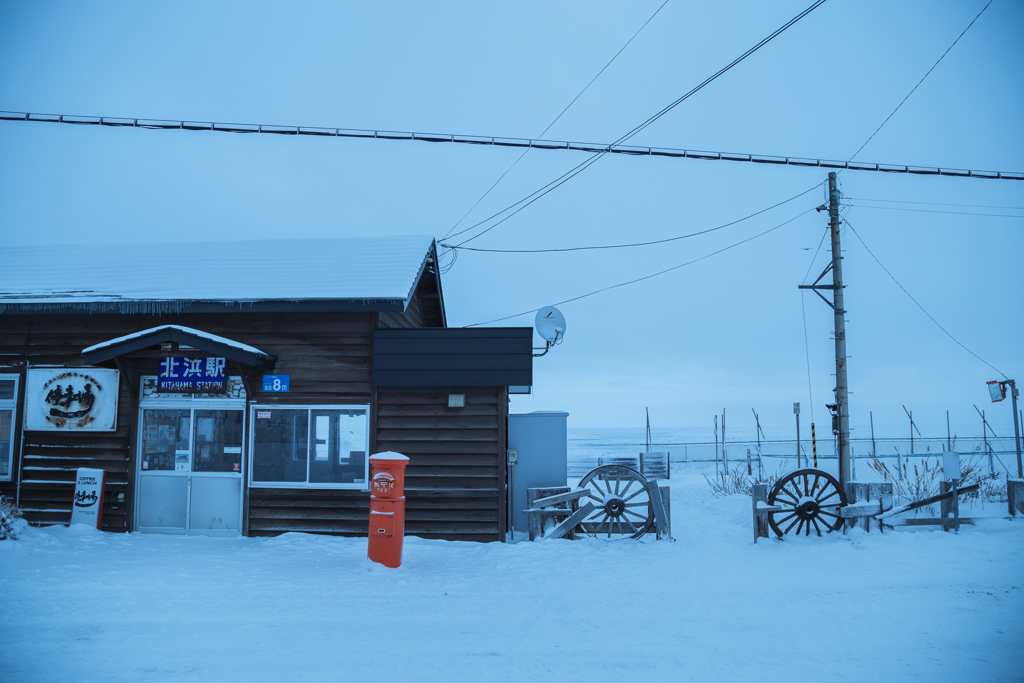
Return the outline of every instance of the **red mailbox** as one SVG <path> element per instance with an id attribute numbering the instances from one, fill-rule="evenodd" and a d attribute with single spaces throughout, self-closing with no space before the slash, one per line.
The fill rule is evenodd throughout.
<path id="1" fill-rule="evenodd" d="M 389 567 L 396 568 L 401 564 L 404 533 L 405 509 L 404 482 L 404 474 L 408 461 L 408 457 L 394 452 L 377 453 L 370 457 L 371 471 L 371 486 L 368 555 L 369 559 Z"/>

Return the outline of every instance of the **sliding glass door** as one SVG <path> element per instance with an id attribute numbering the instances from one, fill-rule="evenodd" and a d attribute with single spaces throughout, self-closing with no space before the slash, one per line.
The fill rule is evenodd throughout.
<path id="1" fill-rule="evenodd" d="M 140 411 L 140 429 L 138 466 L 137 529 L 142 532 L 181 534 L 236 535 L 241 533 L 242 509 L 242 456 L 244 411 L 240 408 L 224 408 L 210 401 L 196 402 L 183 398 L 175 401 L 165 399 L 149 407 L 144 403 Z"/>

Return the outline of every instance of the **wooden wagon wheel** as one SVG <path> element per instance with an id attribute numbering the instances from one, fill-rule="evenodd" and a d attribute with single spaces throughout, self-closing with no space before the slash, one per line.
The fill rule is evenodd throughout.
<path id="1" fill-rule="evenodd" d="M 654 527 L 655 519 L 654 512 L 649 493 L 650 484 L 644 476 L 632 468 L 616 465 L 606 465 L 592 470 L 580 481 L 578 488 L 587 489 L 585 497 L 593 500 L 596 507 L 592 513 L 579 524 L 586 533 L 595 537 L 638 539 Z"/>
<path id="2" fill-rule="evenodd" d="M 768 498 L 769 505 L 784 507 L 782 511 L 769 513 L 769 525 L 780 538 L 794 530 L 796 535 L 803 533 L 809 537 L 812 526 L 820 537 L 823 529 L 828 533 L 841 528 L 843 521 L 839 514 L 839 508 L 847 504 L 846 496 L 836 479 L 822 470 L 810 468 L 795 471 L 783 477 L 777 481 Z"/>

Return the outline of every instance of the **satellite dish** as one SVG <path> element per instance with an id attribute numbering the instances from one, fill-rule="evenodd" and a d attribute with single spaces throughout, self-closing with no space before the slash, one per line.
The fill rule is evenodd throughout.
<path id="1" fill-rule="evenodd" d="M 549 345 L 560 343 L 564 335 L 566 328 L 566 322 L 564 317 L 559 310 L 551 306 L 547 306 L 539 310 L 535 318 L 535 326 L 538 333 Z"/>

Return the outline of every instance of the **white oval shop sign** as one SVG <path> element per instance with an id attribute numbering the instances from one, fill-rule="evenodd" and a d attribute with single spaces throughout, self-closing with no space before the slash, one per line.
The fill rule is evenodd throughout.
<path id="1" fill-rule="evenodd" d="M 25 410 L 25 430 L 114 431 L 116 426 L 119 374 L 117 370 L 100 368 L 30 368 L 27 372 Z"/>

